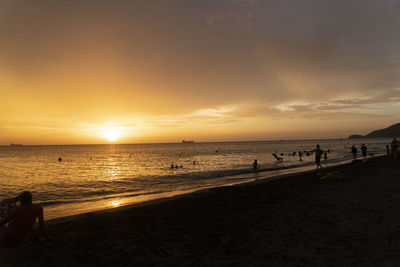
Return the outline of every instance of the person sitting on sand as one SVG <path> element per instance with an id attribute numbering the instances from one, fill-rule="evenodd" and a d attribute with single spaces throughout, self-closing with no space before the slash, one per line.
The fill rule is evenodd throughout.
<path id="1" fill-rule="evenodd" d="M 316 146 L 316 147 L 317 148 L 312 151 L 315 152 L 315 161 L 317 165 L 317 169 L 320 168 L 322 169 L 323 168 L 320 162 L 321 162 L 321 156 L 322 156 L 324 152 L 320 147 L 318 143 Z"/>
<path id="2" fill-rule="evenodd" d="M 29 191 L 25 191 L 16 198 L 16 202 L 20 202 L 22 205 L 12 210 L 4 220 L 0 222 L 0 243 L 6 242 L 17 243 L 25 240 L 28 236 L 31 231 L 36 219 L 38 219 L 41 232 L 46 239 L 48 239 L 48 235 L 44 221 L 43 213 L 43 209 L 40 205 L 32 204 L 32 195 Z"/>
<path id="3" fill-rule="evenodd" d="M 258 170 L 259 166 L 257 159 L 255 159 L 253 163 L 253 168 L 255 171 Z"/>
<path id="4" fill-rule="evenodd" d="M 361 148 L 362 154 L 363 159 L 365 160 L 367 157 L 367 147 L 364 145 L 366 144 L 362 144 Z"/>

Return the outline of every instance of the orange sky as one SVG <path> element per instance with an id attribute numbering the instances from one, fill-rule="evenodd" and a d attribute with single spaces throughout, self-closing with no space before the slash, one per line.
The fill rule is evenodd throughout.
<path id="1" fill-rule="evenodd" d="M 29 144 L 71 144 L 96 143 L 179 142 L 183 139 L 201 141 L 294 139 L 315 138 L 340 138 L 356 133 L 362 134 L 400 122 L 400 37 L 398 30 L 400 23 L 400 4 L 396 1 L 387 0 L 371 3 L 363 1 L 276 1 L 241 0 L 201 1 L 179 0 L 129 1 L 42 1 L 6 0 L 0 2 L 0 144 L 18 143 Z"/>

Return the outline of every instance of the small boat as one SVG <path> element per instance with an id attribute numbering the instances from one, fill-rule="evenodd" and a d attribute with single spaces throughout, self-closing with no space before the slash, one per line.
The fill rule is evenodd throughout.
<path id="1" fill-rule="evenodd" d="M 194 141 L 192 140 L 182 140 L 182 143 L 194 143 Z"/>

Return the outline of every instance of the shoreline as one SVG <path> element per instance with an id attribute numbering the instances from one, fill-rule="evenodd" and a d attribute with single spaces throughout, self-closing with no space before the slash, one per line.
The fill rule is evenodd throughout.
<path id="1" fill-rule="evenodd" d="M 233 181 L 228 183 L 212 186 L 207 186 L 199 188 L 183 190 L 178 190 L 174 191 L 135 197 L 131 198 L 127 197 L 116 197 L 111 199 L 118 199 L 124 201 L 131 199 L 133 200 L 121 205 L 114 207 L 110 206 L 97 209 L 98 208 L 92 208 L 92 209 L 69 215 L 54 216 L 47 220 L 50 224 L 54 221 L 63 221 L 69 217 L 82 216 L 84 217 L 88 214 L 100 214 L 105 212 L 109 212 L 116 209 L 131 208 L 150 205 L 160 203 L 204 191 L 210 190 L 214 188 L 223 187 L 236 186 L 249 183 L 263 182 L 271 180 L 280 179 L 287 177 L 304 174 L 316 171 L 315 167 L 315 163 L 312 162 L 306 165 L 297 167 L 286 166 L 269 169 L 262 169 L 259 171 L 250 171 L 232 175 L 227 175 L 214 178 L 217 179 L 223 179 L 227 181 Z M 345 159 L 341 161 L 328 162 L 328 166 L 324 167 L 324 170 L 351 163 L 353 159 Z M 380 157 L 384 155 L 378 155 L 368 159 Z M 44 207 L 45 214 L 46 216 L 46 207 Z M 146 200 L 139 200 L 144 197 Z"/>
<path id="2" fill-rule="evenodd" d="M 161 204 L 166 202 L 188 198 L 197 195 L 206 194 L 215 189 L 228 187 L 248 186 L 255 185 L 259 183 L 267 183 L 271 181 L 282 179 L 290 178 L 301 175 L 312 174 L 319 171 L 314 168 L 310 170 L 297 170 L 296 172 L 280 174 L 274 174 L 270 171 L 264 171 L 258 173 L 270 174 L 263 177 L 253 178 L 255 177 L 245 178 L 250 180 L 244 181 L 212 187 L 198 189 L 194 189 L 188 192 L 176 194 L 169 196 L 131 203 L 117 207 L 113 207 L 102 209 L 76 214 L 53 218 L 46 220 L 46 224 L 51 225 L 70 221 L 72 220 L 81 219 L 94 216 L 127 210 Z M 345 166 L 353 163 L 353 159 L 344 163 L 339 163 L 335 165 L 324 167 L 323 172 L 330 171 L 336 168 Z M 241 176 L 255 174 L 257 173 L 248 173 L 246 174 L 242 174 L 227 176 L 225 177 Z M 383 154 L 369 159 L 373 159 L 386 158 Z M 314 165 L 310 166 L 306 166 L 306 168 L 314 167 Z M 290 170 L 296 170 L 296 168 L 290 168 Z M 279 169 L 278 172 L 286 169 Z M 356 160 L 357 162 L 361 162 L 361 160 Z"/>
<path id="3" fill-rule="evenodd" d="M 230 186 L 218 187 L 172 198 L 69 217 L 47 224 L 52 241 L 48 242 L 40 239 L 37 230 L 32 233 L 30 239 L 18 246 L 0 249 L 0 266 L 125 266 L 129 265 L 146 266 L 276 266 L 380 266 L 385 265 L 396 266 L 400 264 L 400 194 L 400 160 L 388 160 L 382 156 L 370 159 L 365 162 L 359 161 L 326 168 L 323 173 L 337 171 L 344 174 L 348 179 L 322 179 L 315 170 Z"/>

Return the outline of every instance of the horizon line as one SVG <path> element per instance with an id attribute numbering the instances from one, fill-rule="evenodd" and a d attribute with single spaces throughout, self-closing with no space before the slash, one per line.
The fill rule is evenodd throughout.
<path id="1" fill-rule="evenodd" d="M 0 145 L 0 147 L 9 147 L 13 144 L 20 146 L 89 146 L 94 145 L 92 146 L 99 145 L 140 145 L 163 144 L 183 144 L 182 142 L 144 142 L 142 143 L 99 143 L 77 144 L 30 144 L 12 143 L 5 145 Z M 255 142 L 273 142 L 296 141 L 317 141 L 340 140 L 352 140 L 348 138 L 318 138 L 310 139 L 287 139 L 265 140 L 239 140 L 217 141 L 196 141 L 190 144 L 205 143 L 234 143 Z M 364 139 L 366 138 L 361 138 Z"/>

